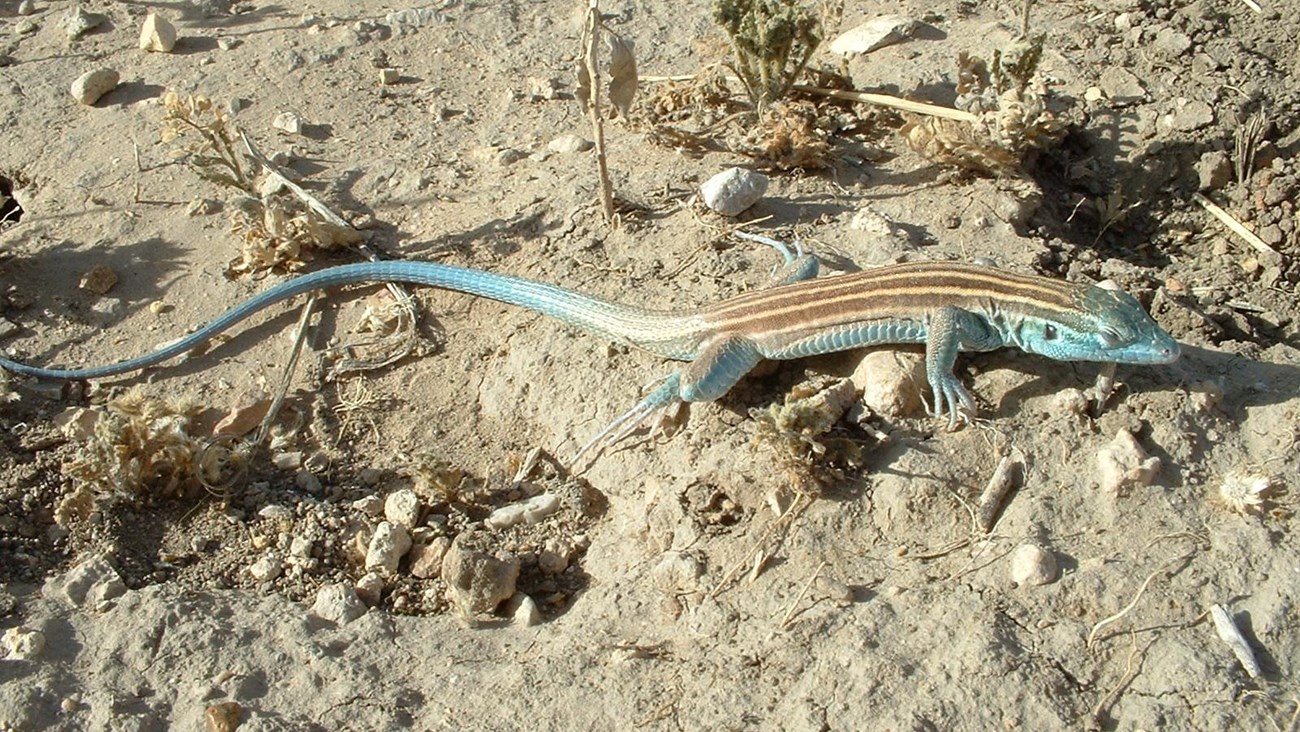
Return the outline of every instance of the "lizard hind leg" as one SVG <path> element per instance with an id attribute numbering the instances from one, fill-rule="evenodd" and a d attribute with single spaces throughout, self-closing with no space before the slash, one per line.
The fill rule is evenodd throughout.
<path id="1" fill-rule="evenodd" d="M 694 402 L 711 401 L 723 395 L 762 359 L 762 355 L 750 340 L 735 335 L 725 335 L 707 344 L 696 358 L 682 370 L 669 375 L 660 386 L 631 409 L 613 421 L 585 444 L 572 459 L 573 464 L 592 449 L 598 452 L 626 437 L 655 412 L 679 401 Z"/>

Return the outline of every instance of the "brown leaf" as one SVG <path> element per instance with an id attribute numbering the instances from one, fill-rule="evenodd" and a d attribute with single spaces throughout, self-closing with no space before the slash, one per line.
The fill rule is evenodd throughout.
<path id="1" fill-rule="evenodd" d="M 638 86 L 638 76 L 632 43 L 613 33 L 609 33 L 608 37 L 611 53 L 609 68 L 610 77 L 609 94 L 611 102 L 618 110 L 621 116 L 627 117 Z"/>

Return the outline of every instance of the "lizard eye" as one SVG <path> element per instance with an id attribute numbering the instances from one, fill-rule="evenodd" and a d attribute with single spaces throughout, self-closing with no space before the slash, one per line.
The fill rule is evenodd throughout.
<path id="1" fill-rule="evenodd" d="M 1059 335 L 1057 328 L 1053 325 L 1049 323 L 1044 325 L 1043 338 L 1048 341 L 1055 341 Z"/>

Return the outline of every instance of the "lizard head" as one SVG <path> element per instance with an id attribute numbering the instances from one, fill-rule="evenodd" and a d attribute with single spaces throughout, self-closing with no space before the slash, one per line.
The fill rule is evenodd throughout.
<path id="1" fill-rule="evenodd" d="M 1108 362 L 1130 364 L 1160 364 L 1173 362 L 1179 358 L 1180 347 L 1177 341 L 1157 324 L 1134 297 L 1120 290 L 1096 285 L 1080 286 L 1074 299 L 1074 306 L 1047 318 L 1036 318 L 1022 324 L 1023 349 L 1059 360 Z"/>

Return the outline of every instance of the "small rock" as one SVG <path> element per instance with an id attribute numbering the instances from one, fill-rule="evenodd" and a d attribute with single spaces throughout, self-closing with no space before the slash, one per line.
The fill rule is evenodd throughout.
<path id="1" fill-rule="evenodd" d="M 1203 154 L 1195 165 L 1195 169 L 1199 179 L 1199 189 L 1203 191 L 1215 190 L 1221 188 L 1231 180 L 1233 173 L 1232 161 L 1226 151 L 1211 151 Z"/>
<path id="2" fill-rule="evenodd" d="M 323 492 L 323 486 L 320 478 L 313 473 L 307 470 L 299 470 L 295 476 L 295 483 L 299 489 L 309 494 L 318 495 Z"/>
<path id="3" fill-rule="evenodd" d="M 444 557 L 441 576 L 446 584 L 449 601 L 463 613 L 473 615 L 491 612 L 501 603 L 515 594 L 520 565 L 518 558 L 510 554 L 494 556 L 481 549 L 480 535 L 466 532 L 458 535 Z"/>
<path id="4" fill-rule="evenodd" d="M 552 550 L 544 550 L 538 554 L 538 567 L 544 574 L 553 575 L 557 575 L 565 571 L 569 565 L 569 561 L 564 555 Z"/>
<path id="5" fill-rule="evenodd" d="M 117 87 L 120 81 L 120 75 L 115 69 L 98 69 L 81 74 L 70 86 L 70 95 L 83 105 L 92 106 L 103 96 Z"/>
<path id="6" fill-rule="evenodd" d="M 651 571 L 651 580 L 655 587 L 664 593 L 675 594 L 698 590 L 698 580 L 703 574 L 704 569 L 698 558 L 691 554 L 672 551 L 665 553 L 659 562 Z"/>
<path id="7" fill-rule="evenodd" d="M 35 14 L 37 10 L 34 0 L 22 0 L 18 6 L 18 15 L 27 16 Z"/>
<path id="8" fill-rule="evenodd" d="M 223 206 L 221 201 L 215 199 L 205 198 L 196 198 L 191 201 L 186 210 L 186 214 L 191 217 L 208 215 L 219 212 Z"/>
<path id="9" fill-rule="evenodd" d="M 1101 449 L 1097 455 L 1098 477 L 1101 489 L 1108 495 L 1117 496 L 1130 489 L 1150 485 L 1162 465 L 1158 457 L 1147 455 L 1130 431 L 1120 429 L 1111 443 Z"/>
<path id="10" fill-rule="evenodd" d="M 212 431 L 214 436 L 221 435 L 240 436 L 246 434 L 260 425 L 268 412 L 273 402 L 271 398 L 250 396 L 242 400 L 217 422 Z"/>
<path id="11" fill-rule="evenodd" d="M 705 204 L 712 210 L 725 216 L 734 217 L 751 207 L 763 196 L 768 187 L 769 180 L 766 175 L 738 167 L 732 167 L 712 177 L 701 186 L 700 190 Z"/>
<path id="12" fill-rule="evenodd" d="M 440 576 L 443 559 L 452 542 L 450 538 L 440 536 L 433 539 L 426 544 L 414 544 L 410 553 L 410 573 L 418 579 L 432 579 Z"/>
<path id="13" fill-rule="evenodd" d="M 116 298 L 101 297 L 92 304 L 90 308 L 91 311 L 106 321 L 116 318 L 123 311 L 123 304 L 121 300 Z"/>
<path id="14" fill-rule="evenodd" d="M 1084 90 L 1084 100 L 1087 102 L 1096 102 L 1105 98 L 1105 95 L 1101 88 L 1097 86 L 1090 86 Z"/>
<path id="15" fill-rule="evenodd" d="M 311 558 L 314 548 L 315 541 L 305 536 L 297 535 L 292 538 L 289 549 L 289 553 L 290 557 L 301 560 L 306 560 Z"/>
<path id="16" fill-rule="evenodd" d="M 1182 132 L 1191 132 L 1211 125 L 1215 119 L 1213 109 L 1207 102 L 1181 100 L 1174 111 L 1160 117 L 1158 125 L 1167 131 Z"/>
<path id="17" fill-rule="evenodd" d="M 1053 553 L 1034 543 L 1025 543 L 1016 548 L 1011 557 L 1010 577 L 1019 586 L 1039 586 L 1049 584 L 1058 578 L 1058 564 Z"/>
<path id="18" fill-rule="evenodd" d="M 924 355 L 919 352 L 891 349 L 874 349 L 866 353 L 849 378 L 852 383 L 862 391 L 862 401 L 873 413 L 889 418 L 898 418 L 918 416 L 923 412 L 923 405 L 917 385 L 926 383 Z"/>
<path id="19" fill-rule="evenodd" d="M 383 576 L 379 572 L 373 571 L 362 576 L 355 584 L 355 589 L 358 597 L 364 604 L 370 607 L 377 607 L 381 603 L 386 583 Z"/>
<path id="20" fill-rule="evenodd" d="M 570 133 L 558 137 L 550 141 L 547 146 L 550 151 L 561 154 L 569 154 L 588 151 L 593 148 L 594 143 L 578 135 Z"/>
<path id="21" fill-rule="evenodd" d="M 79 288 L 95 295 L 104 295 L 116 285 L 119 280 L 112 268 L 107 265 L 101 264 L 95 266 L 80 279 Z"/>
<path id="22" fill-rule="evenodd" d="M 1146 92 L 1138 78 L 1133 74 L 1118 66 L 1109 66 L 1101 75 L 1097 84 L 1105 96 L 1114 104 L 1121 105 L 1139 102 L 1145 97 Z"/>
<path id="23" fill-rule="evenodd" d="M 525 152 L 510 148 L 506 148 L 496 153 L 495 158 L 495 162 L 501 166 L 508 166 L 526 157 Z"/>
<path id="24" fill-rule="evenodd" d="M 80 5 L 76 5 L 65 13 L 63 23 L 66 35 L 70 40 L 75 40 L 101 25 L 107 18 L 102 15 L 88 12 Z"/>
<path id="25" fill-rule="evenodd" d="M 1157 32 L 1152 46 L 1155 50 L 1170 58 L 1176 58 L 1181 56 L 1191 48 L 1192 42 L 1190 37 L 1170 27 L 1166 26 L 1160 28 Z"/>
<path id="26" fill-rule="evenodd" d="M 83 562 L 64 574 L 51 579 L 46 585 L 43 592 L 61 597 L 76 607 L 97 607 L 103 603 L 123 595 L 127 588 L 114 568 L 101 556 L 95 556 Z"/>
<path id="27" fill-rule="evenodd" d="M 557 495 L 549 493 L 544 493 L 537 496 L 496 509 L 485 521 L 488 526 L 498 529 L 503 529 L 522 523 L 535 524 L 559 510 L 561 503 Z"/>
<path id="28" fill-rule="evenodd" d="M 397 84 L 400 80 L 400 71 L 395 68 L 383 68 L 379 70 L 380 78 L 380 84 L 386 86 Z"/>
<path id="29" fill-rule="evenodd" d="M 551 101 L 558 98 L 560 86 L 558 80 L 554 78 L 530 77 L 528 80 L 530 100 L 535 102 L 540 101 Z"/>
<path id="30" fill-rule="evenodd" d="M 243 707 L 237 701 L 227 701 L 208 706 L 205 710 L 204 714 L 205 732 L 236 732 L 243 719 Z"/>
<path id="31" fill-rule="evenodd" d="M 14 34 L 18 36 L 26 36 L 34 34 L 39 30 L 40 26 L 35 20 L 29 19 L 24 19 L 15 24 L 13 28 Z"/>
<path id="32" fill-rule="evenodd" d="M 857 26 L 841 34 L 830 43 L 829 50 L 833 53 L 843 56 L 868 53 L 910 38 L 918 27 L 918 22 L 902 16 L 890 15 L 873 19 Z"/>
<path id="33" fill-rule="evenodd" d="M 283 561 L 277 552 L 272 551 L 265 554 L 248 568 L 249 574 L 256 580 L 260 582 L 272 581 L 281 575 L 283 567 Z"/>
<path id="34" fill-rule="evenodd" d="M 294 517 L 293 510 L 283 505 L 275 504 L 269 504 L 260 509 L 257 514 L 260 518 L 271 521 L 291 521 Z"/>
<path id="35" fill-rule="evenodd" d="M 282 112 L 273 119 L 272 126 L 276 129 L 283 131 L 290 134 L 300 134 L 303 128 L 303 121 L 300 116 L 292 112 Z"/>
<path id="36" fill-rule="evenodd" d="M 521 592 L 513 595 L 503 609 L 505 614 L 511 617 L 512 624 L 519 627 L 533 627 L 540 624 L 543 619 L 542 615 L 534 600 L 527 594 Z"/>
<path id="37" fill-rule="evenodd" d="M 431 7 L 429 8 L 414 8 L 391 12 L 385 17 L 385 24 L 391 27 L 400 35 L 420 27 L 431 25 L 442 21 L 444 17 L 442 13 Z"/>
<path id="38" fill-rule="evenodd" d="M 238 38 L 229 36 L 218 37 L 216 42 L 219 49 L 225 51 L 229 51 L 240 46 L 242 44 L 242 40 Z"/>
<path id="39" fill-rule="evenodd" d="M 386 520 L 379 523 L 369 543 L 365 560 L 366 570 L 380 570 L 389 574 L 395 573 L 401 558 L 411 549 L 411 542 L 408 531 L 401 525 Z"/>
<path id="40" fill-rule="evenodd" d="M 322 587 L 318 592 L 314 603 L 311 609 L 311 613 L 319 617 L 341 625 L 346 624 L 365 614 L 368 609 L 351 586 L 345 583 L 336 583 Z"/>
<path id="41" fill-rule="evenodd" d="M 174 49 L 177 39 L 177 32 L 175 28 L 167 19 L 156 13 L 148 13 L 142 27 L 139 42 L 140 49 L 150 52 L 170 53 Z"/>
<path id="42" fill-rule="evenodd" d="M 865 246 L 872 261 L 876 263 L 883 263 L 891 260 L 898 251 L 911 248 L 911 243 L 909 233 L 891 217 L 876 210 L 869 205 L 864 205 L 855 212 L 849 223 L 850 229 L 861 232 L 866 236 Z"/>
<path id="43" fill-rule="evenodd" d="M 369 495 L 355 501 L 351 504 L 354 509 L 362 513 L 375 517 L 382 515 L 384 508 L 384 501 L 377 496 Z"/>
<path id="44" fill-rule="evenodd" d="M 384 516 L 388 521 L 402 526 L 409 530 L 418 523 L 422 509 L 420 500 L 414 491 L 408 488 L 403 488 L 388 495 L 384 504 Z"/>
<path id="45" fill-rule="evenodd" d="M 40 656 L 46 646 L 46 639 L 44 633 L 38 630 L 21 627 L 14 627 L 5 631 L 0 640 L 0 645 L 5 651 L 5 657 L 17 660 L 31 660 Z"/>

